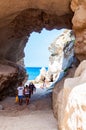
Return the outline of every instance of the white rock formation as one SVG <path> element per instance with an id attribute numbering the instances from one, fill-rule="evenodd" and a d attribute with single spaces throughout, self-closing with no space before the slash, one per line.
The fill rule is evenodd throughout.
<path id="1" fill-rule="evenodd" d="M 40 74 L 36 77 L 35 81 L 38 82 L 39 82 L 43 81 L 44 77 L 46 77 L 47 72 L 45 67 L 42 67 L 40 71 Z"/>
<path id="2" fill-rule="evenodd" d="M 73 45 L 74 47 L 74 42 L 75 38 L 72 31 L 70 30 L 66 30 L 61 34 L 63 35 L 61 35 L 50 45 L 49 50 L 51 53 L 51 55 L 49 59 L 48 73 L 49 75 L 53 74 L 54 81 L 57 77 L 59 77 L 59 76 L 61 72 L 66 70 L 71 64 L 73 61 L 74 54 L 74 50 Z"/>
<path id="3" fill-rule="evenodd" d="M 40 71 L 40 72 L 39 76 L 36 78 L 36 82 L 38 82 L 42 81 L 42 80 L 45 76 L 47 81 L 51 81 L 51 77 L 53 74 L 53 81 L 60 79 L 64 76 L 65 70 L 72 64 L 74 56 L 74 42 L 75 38 L 72 31 L 70 30 L 65 29 L 65 31 L 50 45 L 49 50 L 51 52 L 51 56 L 49 57 L 49 61 L 48 70 L 47 72 L 45 68 L 42 68 Z"/>

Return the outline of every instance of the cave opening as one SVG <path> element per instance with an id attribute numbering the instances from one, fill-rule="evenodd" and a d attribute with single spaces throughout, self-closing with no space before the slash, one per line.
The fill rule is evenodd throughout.
<path id="1" fill-rule="evenodd" d="M 68 28 L 72 28 L 72 20 L 73 14 L 70 9 L 70 1 L 65 1 L 63 2 L 59 1 L 53 2 L 55 1 L 43 1 L 41 0 L 37 2 L 33 0 L 34 1 L 29 1 L 25 0 L 27 1 L 17 2 L 19 1 L 13 3 L 11 2 L 7 4 L 5 2 L 5 6 L 2 6 L 3 10 L 1 17 L 1 22 L 0 26 L 5 25 L 5 26 L 0 29 L 0 55 L 1 59 L 5 59 L 10 61 L 15 67 L 15 63 L 24 57 L 24 53 L 23 53 L 27 38 L 27 36 L 29 37 L 33 31 L 35 31 L 39 33 L 44 28 L 49 29 L 47 30 L 58 29 L 65 27 Z M 55 127 L 51 127 L 55 125 L 57 128 L 57 123 L 51 122 L 53 120 L 53 113 L 50 108 L 51 108 L 51 95 L 49 99 L 48 97 L 49 97 L 48 93 L 47 95 L 41 95 L 42 99 L 41 101 L 39 95 L 34 95 L 34 100 L 39 97 L 39 102 L 37 99 L 37 101 L 33 103 L 33 99 L 30 103 L 26 109 L 26 106 L 24 101 L 22 107 L 14 103 L 15 101 L 14 97 L 10 99 L 10 98 L 6 99 L 4 104 L 3 102 L 2 105 L 5 104 L 4 106 L 5 110 L 0 112 L 0 115 L 8 115 L 7 120 L 8 121 L 10 121 L 10 127 L 8 122 L 2 125 L 2 129 L 5 127 L 9 128 L 16 129 L 16 125 L 19 128 L 26 129 L 30 127 L 30 129 L 34 127 L 35 129 L 55 129 Z M 2 80 L 0 88 L 4 90 L 6 91 L 4 92 L 8 91 L 8 87 L 16 89 L 18 81 L 16 77 L 21 78 L 25 76 L 26 75 L 22 74 L 22 70 L 18 71 L 18 76 L 15 76 L 15 72 L 16 68 L 12 67 L 13 71 L 12 75 L 9 71 L 6 76 L 6 74 L 0 73 L 4 75 L 4 81 Z M 30 62 L 29 59 L 25 54 L 25 57 L 27 57 L 27 61 L 29 61 L 28 65 L 31 66 L 47 66 L 48 64 L 43 62 L 42 65 L 35 64 L 35 65 L 31 64 L 32 60 Z M 5 118 L 6 121 L 6 116 L 1 116 L 2 120 L 0 118 L 1 122 L 3 122 Z M 40 44 L 40 43 L 38 44 L 44 47 L 46 43 Z M 37 52 L 35 51 L 37 53 L 39 47 L 36 42 L 37 48 Z M 45 55 L 45 49 L 42 48 L 42 50 Z M 27 42 L 27 46 L 29 43 L 31 46 L 30 42 L 30 38 L 28 43 Z M 29 52 L 30 46 L 28 50 L 28 56 L 30 55 Z M 34 53 L 30 54 L 34 57 L 35 55 Z M 38 64 L 39 58 L 39 57 L 36 60 Z M 7 68 L 5 67 L 6 68 L 4 71 L 8 72 Z M 43 60 L 41 55 L 40 63 L 41 63 L 41 59 Z M 10 94 L 14 91 L 9 91 Z M 46 122 L 48 122 L 47 127 L 46 126 Z M 31 118 L 31 115 L 28 114 L 33 114 Z M 44 88 L 42 90 L 45 92 Z M 15 83 L 16 82 L 15 86 L 13 83 Z M 38 127 L 40 126 L 42 127 L 40 128 Z M 47 57 L 47 55 L 44 56 Z M 19 66 L 18 69 L 16 69 L 19 70 Z M 13 73 L 13 77 L 10 76 L 12 76 Z M 16 122 L 16 123 L 13 122 L 17 121 Z M 11 127 L 15 126 L 14 127 L 14 128 Z M 51 40 L 50 43 L 52 42 Z M 34 45 L 35 47 L 35 42 Z M 61 113 L 61 108 L 60 111 Z M 34 111 L 33 113 L 31 112 Z M 34 119 L 33 117 L 34 114 Z M 37 125 L 38 122 L 38 126 Z"/>
<path id="2" fill-rule="evenodd" d="M 43 67 L 47 69 L 48 68 L 49 60 L 50 53 L 48 49 L 49 45 L 60 35 L 63 33 L 64 29 L 59 29 L 61 30 L 54 29 L 50 31 L 45 29 L 44 27 L 41 32 L 42 33 L 32 32 L 29 38 L 25 48 L 24 49 L 25 56 L 24 59 L 24 63 L 28 76 L 29 74 L 28 79 L 30 80 L 34 80 L 39 73 L 40 73 L 40 69 Z M 37 69 L 38 67 L 38 72 L 32 72 L 32 76 L 31 73 L 30 68 L 36 68 L 35 70 Z M 29 69 L 29 73 L 28 71 Z M 31 70 L 33 71 L 34 71 L 34 70 Z"/>
<path id="3" fill-rule="evenodd" d="M 34 34 L 34 31 L 37 32 L 37 36 L 38 34 L 40 38 L 40 35 L 45 29 L 43 28 L 45 28 L 50 31 L 47 32 L 51 33 L 50 36 L 49 41 L 52 38 L 53 34 L 50 30 L 54 29 L 57 33 L 55 38 L 56 38 L 58 34 L 58 30 L 56 29 L 67 28 L 71 28 L 71 15 L 69 14 L 64 15 L 60 16 L 51 13 L 51 14 L 46 12 L 42 10 L 36 9 L 28 9 L 23 11 L 17 16 L 15 18 L 12 22 L 6 29 L 8 29 L 8 31 L 4 31 L 7 33 L 5 33 L 6 39 L 2 41 L 5 43 L 7 43 L 5 47 L 7 49 L 3 49 L 2 45 L 0 48 L 0 51 L 3 56 L 4 57 L 8 60 L 15 63 L 24 57 L 24 55 L 23 53 L 25 45 L 28 45 L 34 44 L 34 49 L 35 51 L 35 46 L 37 46 L 35 53 L 38 53 L 40 55 L 38 52 L 39 46 L 40 44 L 43 48 L 46 45 L 45 40 L 43 44 L 40 42 L 38 45 L 36 41 L 34 43 L 30 43 L 30 38 L 32 34 L 33 36 L 32 31 Z M 45 53 L 45 49 L 42 48 L 41 52 L 43 52 L 43 54 L 41 57 L 40 62 L 39 61 L 39 57 L 37 57 L 36 61 L 37 61 L 36 63 L 41 63 L 41 60 L 43 60 L 43 56 L 46 57 L 47 57 L 47 61 L 46 64 L 42 63 L 42 65 L 34 64 L 36 65 L 31 64 L 31 62 L 33 62 L 28 60 L 31 58 L 28 58 L 29 54 L 29 50 L 27 48 L 28 53 L 28 57 L 25 53 L 25 56 L 29 62 L 28 65 L 31 66 L 48 66 L 48 57 L 50 55 L 44 55 Z M 51 98 L 45 98 L 47 96 L 45 95 L 44 95 L 44 99 L 46 99 L 45 101 L 48 102 L 47 99 L 48 101 L 49 99 L 49 103 Z M 40 95 L 34 95 L 34 99 L 37 98 L 39 98 Z M 13 79 L 11 78 L 12 80 L 12 82 L 11 85 L 13 89 L 14 87 L 13 83 Z M 48 38 L 48 37 L 46 34 L 44 40 L 49 39 Z M 26 44 L 27 39 L 27 35 L 29 38 L 28 43 Z M 5 50 L 5 54 L 3 55 L 2 49 L 3 50 Z M 36 55 L 33 53 L 30 54 L 34 57 Z M 15 90 L 16 89 L 18 81 L 17 81 L 15 86 Z M 43 107 L 43 105 L 45 106 L 45 104 L 38 106 L 41 107 Z M 7 86 L 7 87 L 10 86 L 10 82 Z M 50 43 L 49 44 L 53 41 L 52 40 L 48 42 Z M 24 77 L 19 75 L 17 76 L 21 76 L 18 78 Z M 14 88 L 13 90 L 12 92 L 8 92 L 10 93 L 14 92 Z M 45 93 L 45 90 L 42 89 L 44 93 Z M 39 101 L 39 104 L 41 104 L 41 101 Z M 28 48 L 32 51 L 30 48 L 30 47 Z M 36 39 L 38 40 L 41 38 Z M 48 107 L 51 107 L 51 103 L 50 106 Z M 32 59 L 35 60 L 35 59 L 36 58 Z M 3 34 L 2 32 L 2 34 L 1 37 Z M 47 102 L 46 104 L 48 105 Z M 9 32 L 10 30 L 10 34 Z M 40 31 L 41 33 L 39 33 Z M 9 47 L 8 45 L 9 43 Z M 43 94 L 42 92 L 41 94 Z M 54 38 L 53 39 L 54 41 Z M 48 50 L 47 51 L 48 53 Z M 2 85 L 3 87 L 3 84 Z"/>

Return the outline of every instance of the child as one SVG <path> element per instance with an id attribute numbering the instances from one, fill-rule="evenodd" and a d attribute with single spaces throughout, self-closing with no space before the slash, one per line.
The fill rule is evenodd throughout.
<path id="1" fill-rule="evenodd" d="M 30 91 L 29 86 L 27 84 L 24 89 L 24 93 L 26 100 L 26 105 L 30 104 L 29 103 Z"/>

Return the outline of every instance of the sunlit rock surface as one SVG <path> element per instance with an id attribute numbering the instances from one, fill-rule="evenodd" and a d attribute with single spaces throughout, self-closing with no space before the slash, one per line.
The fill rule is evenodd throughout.
<path id="1" fill-rule="evenodd" d="M 73 78 L 68 78 L 63 81 L 61 85 L 61 83 L 56 85 L 53 92 L 53 102 L 54 114 L 57 119 L 58 123 L 58 128 L 62 130 L 74 130 L 75 128 L 79 129 L 79 124 L 80 126 L 80 130 L 86 130 L 84 129 L 84 125 L 83 123 L 84 118 L 81 113 L 78 118 L 78 110 L 80 110 L 84 112 L 84 111 L 79 108 L 82 108 L 82 103 L 85 108 L 86 104 L 83 104 L 85 99 L 83 98 L 86 96 L 85 92 L 86 90 L 84 89 L 86 81 L 86 61 L 82 61 L 81 63 L 76 70 Z M 71 93 L 72 89 L 73 91 L 73 96 Z M 71 119 L 71 123 L 70 125 L 70 121 Z M 70 77 L 69 75 L 68 77 Z M 82 86 L 82 90 L 81 88 Z M 66 111 L 65 109 L 66 107 Z M 79 86 L 81 87 L 78 87 Z M 78 96 L 79 95 L 81 96 Z M 81 100 L 82 99 L 84 100 Z M 80 120 L 81 119 L 83 120 Z M 80 121 L 82 122 L 79 122 Z"/>
<path id="2" fill-rule="evenodd" d="M 62 129 L 60 130 L 86 130 L 86 83 L 83 83 L 79 85 L 75 87 L 74 87 L 70 94 L 68 98 L 67 105 L 65 111 L 64 118 L 62 126 Z"/>
<path id="3" fill-rule="evenodd" d="M 7 64 L 7 62 L 1 63 L 0 64 L 0 99 L 8 94 L 12 87 L 12 91 L 14 91 L 14 86 L 16 87 L 17 84 L 19 79 L 24 79 L 25 75 L 25 73 L 23 69 L 19 69 L 22 67 L 18 67 L 15 63 L 21 60 L 24 56 L 24 48 L 26 45 L 27 40 L 28 42 L 28 38 L 33 31 L 38 32 L 40 33 L 43 28 L 45 28 L 49 30 L 55 29 L 66 28 L 72 29 L 72 23 L 73 25 L 73 29 L 76 37 L 75 46 L 75 51 L 76 55 L 80 61 L 81 61 L 86 58 L 86 0 L 37 0 L 39 1 L 33 0 L 21 0 L 23 1 L 17 0 L 0 0 L 0 59 L 1 61 L 8 60 L 14 63 Z M 85 86 L 84 82 L 85 84 L 86 75 L 85 77 L 86 72 L 85 69 L 81 69 L 76 71 L 75 76 L 73 79 L 69 79 L 65 80 L 64 88 L 65 87 L 68 89 L 67 94 L 65 90 L 65 94 L 69 96 L 69 92 L 74 86 L 74 89 L 71 94 L 69 99 L 68 100 L 67 109 L 62 113 L 61 119 L 64 118 L 63 123 L 62 122 L 60 126 L 61 128 L 61 125 L 64 130 L 70 130 L 79 129 L 84 130 L 86 129 L 84 124 L 86 124 L 85 120 L 85 107 L 86 105 L 84 104 L 85 98 Z M 65 104 L 62 108 L 57 106 L 59 109 L 59 111 L 56 107 L 59 113 L 58 117 L 60 117 L 60 108 L 61 108 L 61 111 L 64 110 L 64 106 L 66 106 L 66 103 L 62 103 Z M 56 67 L 55 69 L 52 69 L 55 73 L 57 66 L 55 66 L 57 63 L 56 60 L 53 68 Z M 73 113 L 71 113 L 71 107 L 74 108 L 72 111 Z M 77 116 L 76 112 L 78 112 L 80 115 Z M 67 96 L 66 97 L 64 102 L 67 101 Z M 59 70 L 61 70 L 62 69 L 60 65 Z M 79 99 L 75 97 L 79 95 Z M 72 103 L 70 107 L 70 105 L 70 101 L 72 101 Z M 81 65 L 85 67 L 85 64 Z M 70 119 L 72 123 L 70 125 Z M 75 112 L 74 113 L 73 111 L 75 108 Z M 74 93 L 76 95 L 73 97 Z M 70 6 L 71 4 L 71 8 L 70 10 Z M 83 100 L 83 102 L 79 102 Z M 62 61 L 61 59 L 60 64 Z M 82 84 L 79 86 L 77 85 Z M 66 66 L 65 63 L 64 66 Z M 60 47 L 59 50 L 60 52 Z M 76 122 L 77 119 L 77 124 Z"/>
<path id="4" fill-rule="evenodd" d="M 65 86 L 69 88 L 69 87 L 72 88 L 78 85 L 86 82 L 86 60 L 82 61 L 76 70 L 75 75 L 74 73 L 74 78 L 69 78 L 65 80 L 64 85 Z"/>
<path id="5" fill-rule="evenodd" d="M 63 120 L 65 107 L 66 107 L 67 99 L 68 96 L 71 89 L 72 88 L 67 89 L 69 88 L 64 87 L 64 83 L 65 79 L 69 77 L 73 77 L 74 75 L 74 71 L 75 73 L 76 66 L 74 66 L 74 67 L 69 69 L 66 76 L 59 82 L 56 84 L 53 90 L 52 101 L 53 99 L 53 111 L 54 115 L 57 120 L 57 124 L 58 130 L 62 129 L 61 128 L 61 125 Z"/>
<path id="6" fill-rule="evenodd" d="M 73 1 L 67 0 L 42 0 L 38 0 L 36 3 L 36 0 L 24 0 L 20 2 L 21 1 L 9 0 L 1 0 L 0 3 L 0 58 L 2 57 L 15 62 L 16 61 L 17 61 L 24 57 L 24 55 L 23 50 L 27 41 L 28 37 L 29 35 L 30 37 L 30 33 L 34 31 L 39 32 L 44 28 L 48 29 L 48 30 L 64 28 L 71 28 L 72 30 L 72 22 L 73 24 L 73 30 L 75 31 L 76 39 L 75 50 L 78 58 L 81 60 L 85 59 L 86 51 L 85 43 L 86 41 L 86 16 L 86 9 L 85 11 L 86 1 L 84 0 L 71 0 Z M 73 17 L 73 12 L 74 12 L 74 16 Z M 71 9 L 70 8 L 71 5 Z M 20 51 L 21 49 L 21 53 Z"/>
<path id="7" fill-rule="evenodd" d="M 61 34 L 63 35 L 58 36 L 52 44 L 50 44 L 49 50 L 51 53 L 51 57 L 50 55 L 49 60 L 48 71 L 49 75 L 53 74 L 53 78 L 54 80 L 58 78 L 59 78 L 61 72 L 65 72 L 66 71 L 68 67 L 70 67 L 74 59 L 74 44 L 75 38 L 73 32 L 70 30 L 63 30 L 65 31 Z"/>
<path id="8" fill-rule="evenodd" d="M 71 4 L 71 8 L 74 12 L 74 15 L 72 21 L 73 25 L 73 29 L 75 32 L 76 37 L 75 50 L 76 55 L 80 61 L 85 60 L 86 58 L 86 1 L 84 0 L 72 0 Z"/>
<path id="9" fill-rule="evenodd" d="M 24 49 L 29 38 L 31 33 L 34 31 L 40 33 L 43 28 L 46 28 L 47 30 L 58 29 L 65 27 L 66 28 L 72 28 L 72 25 L 71 20 L 73 16 L 73 13 L 70 8 L 70 0 L 36 0 L 24 0 L 20 1 L 10 0 L 0 0 L 0 60 L 8 60 L 14 63 L 19 63 L 19 62 L 23 57 L 24 59 Z"/>
<path id="10" fill-rule="evenodd" d="M 25 0 L 21 1 L 9 0 L 1 0 L 0 3 L 0 58 L 2 57 L 8 60 L 10 60 L 14 62 L 18 61 L 24 57 L 24 53 L 23 51 L 29 36 L 33 31 L 40 32 L 41 32 L 42 29 L 45 28 L 49 30 L 55 29 L 59 29 L 64 27 L 67 28 L 72 28 L 71 20 L 73 15 L 73 14 L 70 8 L 70 0 L 50 0 L 37 0 L 39 1 L 33 0 Z"/>
<path id="11" fill-rule="evenodd" d="M 47 72 L 45 67 L 42 67 L 40 71 L 40 74 L 36 77 L 35 82 L 39 82 L 37 83 L 42 82 L 43 82 L 43 81 L 46 76 L 46 74 Z"/>
<path id="12" fill-rule="evenodd" d="M 40 71 L 40 73 L 35 80 L 37 82 L 38 82 L 42 81 L 45 76 L 46 80 L 47 81 L 51 81 L 51 80 L 55 81 L 56 80 L 60 77 L 61 73 L 67 71 L 68 68 L 70 67 L 74 60 L 74 44 L 75 38 L 72 31 L 70 30 L 65 30 L 60 36 L 59 35 L 52 44 L 50 44 L 49 50 L 51 53 L 51 57 L 50 55 L 49 60 L 48 71 L 45 71 L 47 70 L 43 67 Z"/>

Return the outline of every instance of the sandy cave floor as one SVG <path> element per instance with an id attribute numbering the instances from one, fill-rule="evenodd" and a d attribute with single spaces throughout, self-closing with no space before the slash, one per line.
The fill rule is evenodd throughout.
<path id="1" fill-rule="evenodd" d="M 46 89 L 37 88 L 37 89 L 36 93 L 33 94 L 30 100 L 30 104 L 27 106 L 24 100 L 22 106 L 20 106 L 16 103 L 15 102 L 15 97 L 9 97 L 4 100 L 5 101 L 0 102 L 1 106 L 2 104 L 4 108 L 4 110 L 0 110 L 0 130 L 57 130 L 57 123 L 55 117 L 54 119 L 51 103 L 51 93 L 47 93 Z"/>

